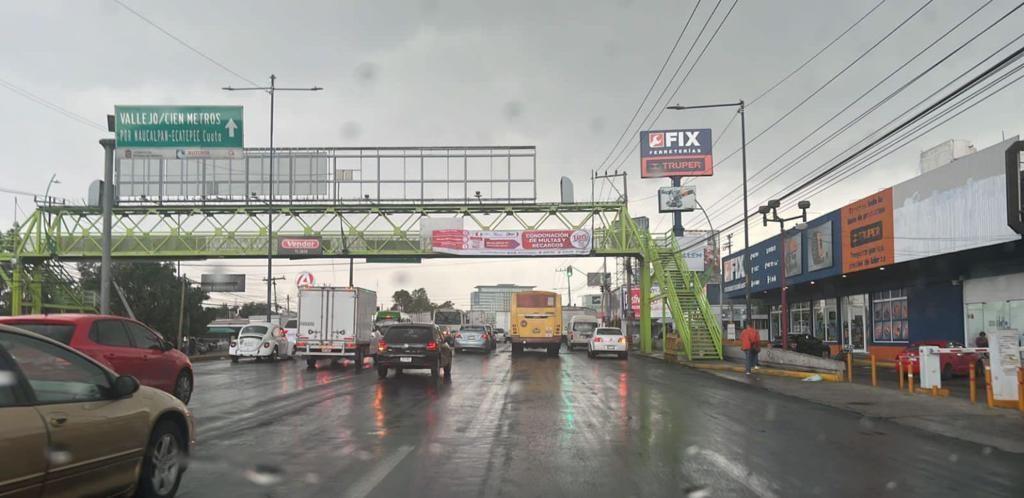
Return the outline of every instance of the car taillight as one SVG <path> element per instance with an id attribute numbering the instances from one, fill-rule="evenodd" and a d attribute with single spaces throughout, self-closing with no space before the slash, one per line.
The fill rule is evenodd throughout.
<path id="1" fill-rule="evenodd" d="M 435 351 L 438 349 L 438 345 L 436 341 L 431 341 L 427 343 L 426 348 L 429 351 Z"/>
<path id="2" fill-rule="evenodd" d="M 270 343 L 268 342 L 264 342 L 263 345 L 264 348 L 268 348 L 270 347 Z"/>
<path id="3" fill-rule="evenodd" d="M 380 340 L 378 344 L 378 351 L 383 352 L 387 349 L 388 346 L 386 342 L 382 340 Z"/>
<path id="4" fill-rule="evenodd" d="M 595 337 L 593 341 L 599 343 L 602 342 L 602 338 L 600 337 Z"/>

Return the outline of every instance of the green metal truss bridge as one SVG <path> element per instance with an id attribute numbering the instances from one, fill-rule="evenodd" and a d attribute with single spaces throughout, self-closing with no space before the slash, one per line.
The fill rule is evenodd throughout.
<path id="1" fill-rule="evenodd" d="M 709 307 L 699 275 L 688 270 L 672 234 L 654 235 L 640 229 L 631 218 L 624 203 L 520 204 L 461 203 L 457 204 L 364 203 L 283 205 L 247 204 L 202 204 L 190 206 L 140 205 L 114 207 L 112 222 L 112 255 L 115 260 L 195 260 L 233 258 L 265 258 L 267 253 L 269 219 L 275 236 L 320 236 L 323 248 L 322 258 L 369 258 L 373 260 L 466 257 L 431 252 L 429 237 L 420 233 L 420 223 L 426 219 L 459 219 L 466 230 L 518 230 L 569 229 L 593 231 L 593 257 L 629 256 L 639 258 L 641 351 L 651 352 L 650 299 L 662 299 L 680 336 L 676 352 L 691 359 L 722 358 L 721 330 Z M 100 259 L 102 217 L 99 207 L 53 206 L 36 210 L 13 236 L 0 240 L 0 277 L 10 290 L 11 312 L 94 311 L 94 305 L 60 263 Z M 651 296 L 651 281 L 659 283 L 659 295 Z"/>

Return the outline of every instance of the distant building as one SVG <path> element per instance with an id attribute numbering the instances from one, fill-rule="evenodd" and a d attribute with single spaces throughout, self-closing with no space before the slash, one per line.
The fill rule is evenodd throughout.
<path id="1" fill-rule="evenodd" d="M 511 296 L 517 292 L 533 290 L 536 286 L 523 286 L 512 284 L 499 284 L 495 285 L 486 285 L 476 286 L 476 291 L 471 293 L 471 310 L 477 311 L 502 312 L 509 312 L 510 308 Z"/>

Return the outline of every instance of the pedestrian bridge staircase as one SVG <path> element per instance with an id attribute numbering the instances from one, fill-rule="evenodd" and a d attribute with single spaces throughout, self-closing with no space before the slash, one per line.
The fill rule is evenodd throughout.
<path id="1" fill-rule="evenodd" d="M 689 270 L 682 255 L 682 251 L 672 233 L 659 236 L 640 231 L 636 226 L 634 234 L 641 240 L 645 259 L 651 264 L 653 281 L 658 284 L 659 292 L 650 299 L 662 299 L 663 308 L 671 314 L 671 319 L 679 338 L 677 350 L 668 352 L 685 355 L 688 360 L 713 359 L 723 359 L 722 336 L 719 324 L 712 312 L 706 296 L 704 285 L 698 273 Z M 640 271 L 649 271 L 642 267 Z"/>

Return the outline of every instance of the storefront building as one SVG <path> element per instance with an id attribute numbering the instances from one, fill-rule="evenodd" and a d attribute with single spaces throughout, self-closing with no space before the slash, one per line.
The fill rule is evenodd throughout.
<path id="1" fill-rule="evenodd" d="M 1008 222 L 1008 182 L 1017 181 L 1007 171 L 1005 153 L 1016 137 L 880 191 L 797 227 L 750 247 L 751 289 L 759 307 L 770 309 L 767 335 L 774 339 L 781 335 L 783 319 L 788 322 L 790 334 L 810 334 L 830 344 L 834 353 L 844 348 L 889 360 L 913 342 L 939 340 L 973 345 L 978 333 L 985 330 L 1008 329 L 1024 331 L 1024 243 Z M 741 303 L 744 297 L 743 250 L 724 259 L 726 302 Z M 788 309 L 784 317 L 781 302 L 782 281 L 785 281 Z"/>

